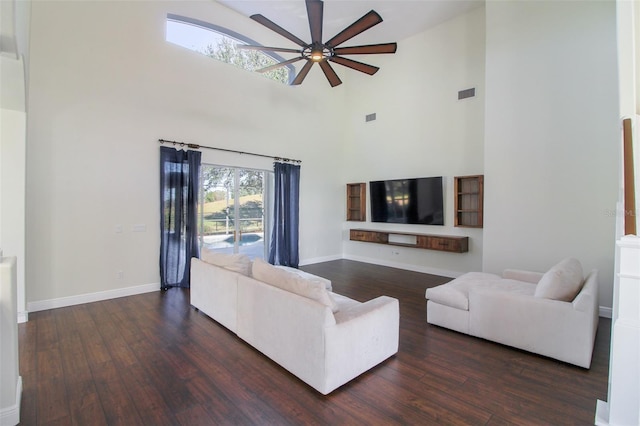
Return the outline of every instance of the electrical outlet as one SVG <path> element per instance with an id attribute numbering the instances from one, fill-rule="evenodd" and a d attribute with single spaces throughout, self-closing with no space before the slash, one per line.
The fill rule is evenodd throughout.
<path id="1" fill-rule="evenodd" d="M 119 280 L 123 280 L 124 276 L 124 275 L 123 271 L 118 271 L 116 275 L 117 279 Z"/>

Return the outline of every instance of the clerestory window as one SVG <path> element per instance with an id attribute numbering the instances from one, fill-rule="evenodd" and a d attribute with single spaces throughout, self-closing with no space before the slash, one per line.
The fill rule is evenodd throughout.
<path id="1" fill-rule="evenodd" d="M 258 45 L 260 44 L 238 33 L 210 23 L 176 15 L 167 14 L 166 41 L 173 43 L 210 57 L 239 67 L 249 71 L 254 71 L 286 60 L 275 53 L 244 49 L 237 49 L 236 44 L 245 44 Z M 261 74 L 270 79 L 286 84 L 290 83 L 296 72 L 291 64 Z"/>

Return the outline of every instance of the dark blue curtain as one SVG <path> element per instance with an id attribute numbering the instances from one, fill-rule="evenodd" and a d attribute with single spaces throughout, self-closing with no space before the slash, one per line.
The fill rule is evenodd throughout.
<path id="1" fill-rule="evenodd" d="M 274 222 L 269 254 L 269 264 L 289 266 L 297 268 L 299 263 L 298 241 L 299 231 L 299 195 L 300 165 L 276 162 L 274 166 L 275 181 L 274 200 Z"/>
<path id="2" fill-rule="evenodd" d="M 195 151 L 185 151 L 167 147 L 160 147 L 160 197 L 161 201 L 160 210 L 161 234 L 160 261 L 160 270 L 161 288 L 165 290 L 171 287 L 190 287 L 190 263 L 191 257 L 199 257 L 199 247 L 197 237 L 197 206 L 201 152 Z"/>

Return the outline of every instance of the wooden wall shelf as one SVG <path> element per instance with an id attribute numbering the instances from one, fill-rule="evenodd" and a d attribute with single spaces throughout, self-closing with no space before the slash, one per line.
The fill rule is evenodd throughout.
<path id="1" fill-rule="evenodd" d="M 483 228 L 483 205 L 484 175 L 474 175 L 472 176 L 460 176 L 454 178 L 455 205 L 454 206 L 455 213 L 454 222 L 454 226 L 459 227 Z"/>
<path id="2" fill-rule="evenodd" d="M 357 241 L 391 245 L 451 252 L 460 253 L 468 252 L 469 248 L 468 240 L 470 238 L 466 236 L 452 236 L 440 235 L 382 231 L 361 229 L 350 229 L 350 240 Z"/>
<path id="3" fill-rule="evenodd" d="M 366 221 L 366 183 L 351 183 L 346 186 L 347 196 L 346 202 L 347 210 L 347 221 Z"/>

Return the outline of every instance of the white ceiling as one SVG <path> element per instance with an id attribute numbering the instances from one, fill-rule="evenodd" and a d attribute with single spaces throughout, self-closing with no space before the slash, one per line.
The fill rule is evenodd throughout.
<path id="1" fill-rule="evenodd" d="M 395 42 L 422 32 L 436 25 L 484 4 L 483 0 L 340 0 L 324 0 L 324 11 L 323 41 L 327 40 L 373 9 L 382 16 L 383 22 L 348 41 L 344 46 L 376 43 Z M 216 0 L 220 3 L 246 16 L 261 14 L 303 40 L 311 42 L 305 0 Z M 283 37 L 283 47 L 287 47 L 292 43 Z"/>

